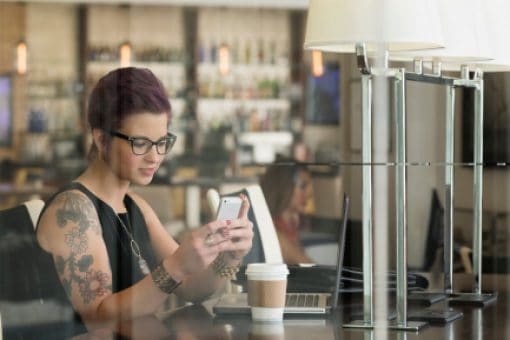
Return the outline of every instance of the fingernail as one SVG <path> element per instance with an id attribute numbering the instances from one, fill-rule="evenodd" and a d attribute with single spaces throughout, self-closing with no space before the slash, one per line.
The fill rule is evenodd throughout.
<path id="1" fill-rule="evenodd" d="M 226 220 L 226 224 L 229 225 L 233 222 L 230 220 Z"/>

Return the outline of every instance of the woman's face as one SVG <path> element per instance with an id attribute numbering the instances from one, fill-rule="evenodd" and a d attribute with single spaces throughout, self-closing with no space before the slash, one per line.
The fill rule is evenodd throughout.
<path id="1" fill-rule="evenodd" d="M 306 206 L 310 193 L 311 178 L 310 174 L 306 171 L 299 171 L 296 177 L 293 194 L 291 202 L 291 210 L 301 213 L 303 212 Z"/>
<path id="2" fill-rule="evenodd" d="M 139 155 L 133 154 L 131 143 L 127 140 L 117 137 L 111 137 L 109 151 L 107 156 L 108 162 L 111 167 L 113 172 L 122 180 L 126 180 L 134 184 L 145 185 L 150 183 L 155 173 L 166 156 L 158 153 L 154 144 L 147 154 Z M 125 119 L 117 132 L 132 137 L 144 137 L 154 142 L 159 140 L 167 135 L 168 117 L 166 113 L 157 114 L 151 113 L 140 113 L 129 116 Z"/>

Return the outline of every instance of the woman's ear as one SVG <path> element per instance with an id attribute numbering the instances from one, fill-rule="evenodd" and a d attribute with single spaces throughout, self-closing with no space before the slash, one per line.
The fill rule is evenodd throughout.
<path id="1" fill-rule="evenodd" d="M 96 128 L 92 130 L 93 143 L 101 156 L 106 154 L 107 145 L 106 136 L 103 130 Z"/>

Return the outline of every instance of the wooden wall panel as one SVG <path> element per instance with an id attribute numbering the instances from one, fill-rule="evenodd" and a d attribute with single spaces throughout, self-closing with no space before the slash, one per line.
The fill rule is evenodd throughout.
<path id="1" fill-rule="evenodd" d="M 26 122 L 26 83 L 25 76 L 18 76 L 15 72 L 15 47 L 18 41 L 24 39 L 25 25 L 25 5 L 17 3 L 0 3 L 0 74 L 13 74 L 13 80 L 13 147 L 7 148 L 0 148 L 0 159 L 8 158 L 15 159 L 17 155 L 17 150 L 19 146 L 19 132 L 25 128 Z"/>
<path id="2" fill-rule="evenodd" d="M 25 27 L 24 5 L 12 3 L 0 3 L 0 73 L 5 73 L 13 71 L 14 67 L 15 47 L 18 41 L 23 38 Z"/>

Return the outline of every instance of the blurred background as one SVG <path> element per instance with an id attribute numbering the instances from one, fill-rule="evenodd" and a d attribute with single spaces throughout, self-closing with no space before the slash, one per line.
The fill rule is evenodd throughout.
<path id="1" fill-rule="evenodd" d="M 304 51 L 303 46 L 308 2 L 304 0 L 270 1 L 68 1 L 33 1 L 0 1 L 0 208 L 8 208 L 35 197 L 46 198 L 61 185 L 79 175 L 86 165 L 86 154 L 90 142 L 85 120 L 88 95 L 96 81 L 107 72 L 121 66 L 148 67 L 162 80 L 172 106 L 171 131 L 178 136 L 177 143 L 151 184 L 144 188 L 135 188 L 151 202 L 170 233 L 176 235 L 213 217 L 205 200 L 205 192 L 212 187 L 225 194 L 255 183 L 279 154 L 309 163 L 313 187 L 305 213 L 311 222 L 310 231 L 335 236 L 341 216 L 342 196 L 345 191 L 351 198 L 346 262 L 361 266 L 361 111 L 361 89 L 360 78 L 354 55 Z M 446 94 L 442 87 L 411 82 L 407 87 L 407 144 L 408 161 L 421 163 L 408 168 L 409 267 L 426 270 L 440 245 L 441 221 L 433 218 L 443 207 L 444 167 L 438 165 L 444 158 L 444 113 Z M 487 167 L 484 172 L 484 271 L 507 271 L 510 176 L 506 167 Z M 505 100 L 507 73 L 486 76 L 487 96 L 501 94 L 497 100 L 486 97 L 485 101 L 494 107 L 487 115 L 500 113 L 500 122 L 486 127 L 486 160 L 495 161 L 508 159 L 508 106 Z M 461 165 L 455 167 L 455 237 L 457 243 L 470 245 L 472 241 L 472 167 Z M 459 89 L 457 99 L 455 158 L 457 162 L 468 162 L 472 151 L 471 93 Z M 394 167 L 388 166 L 389 241 L 394 244 Z M 394 132 L 390 127 L 388 159 L 394 160 Z M 433 199 L 435 189 L 439 194 L 439 202 Z M 390 246 L 389 261 L 395 257 Z"/>

